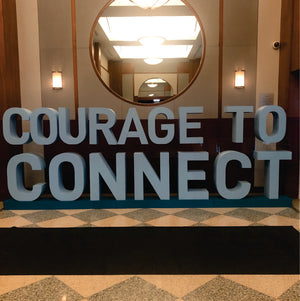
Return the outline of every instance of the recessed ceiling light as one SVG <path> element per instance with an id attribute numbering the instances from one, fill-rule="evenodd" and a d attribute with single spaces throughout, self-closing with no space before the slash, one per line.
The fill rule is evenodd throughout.
<path id="1" fill-rule="evenodd" d="M 159 46 L 164 43 L 165 39 L 165 38 L 158 36 L 147 36 L 145 37 L 139 38 L 138 40 L 143 46 L 148 47 L 152 47 Z"/>
<path id="2" fill-rule="evenodd" d="M 151 88 L 154 88 L 158 86 L 158 84 L 156 83 L 148 83 L 147 86 Z"/>
<path id="3" fill-rule="evenodd" d="M 161 58 L 149 58 L 151 57 L 144 59 L 144 62 L 150 65 L 155 65 L 159 64 L 164 60 Z"/>

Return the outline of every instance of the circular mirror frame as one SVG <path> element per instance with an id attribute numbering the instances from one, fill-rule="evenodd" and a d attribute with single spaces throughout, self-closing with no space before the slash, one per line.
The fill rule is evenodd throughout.
<path id="1" fill-rule="evenodd" d="M 110 0 L 100 11 L 97 15 L 92 27 L 90 35 L 89 44 L 89 49 L 91 62 L 94 70 L 98 78 L 104 87 L 110 92 L 114 95 L 121 100 L 126 102 L 132 105 L 145 106 L 153 106 L 162 105 L 169 102 L 174 100 L 180 96 L 188 90 L 194 82 L 198 76 L 201 70 L 205 58 L 206 50 L 206 42 L 205 35 L 201 21 L 198 15 L 191 5 L 185 0 L 181 0 L 193 13 L 197 20 L 200 27 L 200 31 L 202 35 L 203 46 L 203 50 L 201 60 L 195 74 L 191 80 L 185 88 L 175 95 L 164 101 L 156 103 L 142 103 L 134 102 L 130 100 L 123 97 L 112 89 L 102 80 L 101 75 L 96 66 L 93 56 L 93 35 L 99 19 L 103 13 L 106 8 L 110 6 L 115 0 Z"/>

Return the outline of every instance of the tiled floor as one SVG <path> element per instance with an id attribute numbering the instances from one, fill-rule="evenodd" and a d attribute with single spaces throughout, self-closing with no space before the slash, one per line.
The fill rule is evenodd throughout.
<path id="1" fill-rule="evenodd" d="M 103 300 L 138 301 L 151 300 L 198 301 L 232 301 L 249 300 L 258 301 L 263 300 L 300 301 L 300 286 L 299 275 L 147 275 L 73 276 L 55 276 L 51 275 L 39 276 L 25 276 L 0 276 L 0 300 L 39 301 Z M 167 209 L 119 209 L 85 210 L 62 210 L 30 211 L 26 210 L 0 211 L 0 227 L 110 227 L 119 226 L 123 227 L 142 226 L 253 226 L 259 225 L 276 226 L 292 226 L 300 231 L 299 214 L 294 208 L 216 208 L 188 209 L 178 208 Z"/>

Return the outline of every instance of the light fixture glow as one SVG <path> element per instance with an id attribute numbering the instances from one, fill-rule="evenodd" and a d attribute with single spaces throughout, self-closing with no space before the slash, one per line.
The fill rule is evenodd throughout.
<path id="1" fill-rule="evenodd" d="M 243 70 L 237 70 L 239 71 L 235 71 L 235 87 L 238 88 L 244 88 L 245 86 L 245 71 Z"/>
<path id="2" fill-rule="evenodd" d="M 136 16 L 134 17 L 100 17 L 98 22 L 105 33 L 109 41 L 136 41 L 140 38 L 146 36 L 156 37 L 161 36 L 168 40 L 196 40 L 200 30 L 200 26 L 195 16 Z"/>
<path id="3" fill-rule="evenodd" d="M 187 58 L 193 46 L 191 45 L 162 45 L 155 47 L 133 46 L 113 46 L 116 51 L 121 59 L 144 59 L 150 57 L 158 57 L 163 59 L 166 58 Z"/>
<path id="4" fill-rule="evenodd" d="M 158 84 L 156 83 L 148 83 L 147 86 L 151 88 L 154 88 L 158 86 Z"/>
<path id="5" fill-rule="evenodd" d="M 52 72 L 52 88 L 55 89 L 62 89 L 62 72 L 61 72 L 56 71 Z"/>
<path id="6" fill-rule="evenodd" d="M 151 97 L 155 95 L 154 94 L 152 93 L 147 96 Z"/>
<path id="7" fill-rule="evenodd" d="M 144 9 L 154 9 L 162 6 L 166 4 L 169 0 L 130 0 L 131 2 Z"/>
<path id="8" fill-rule="evenodd" d="M 147 37 L 143 37 L 137 40 L 144 46 L 147 47 L 152 47 L 159 46 L 164 43 L 165 39 L 165 38 L 157 36 L 158 37 L 153 37 L 149 36 Z"/>
<path id="9" fill-rule="evenodd" d="M 145 59 L 144 58 L 144 62 L 150 65 L 155 65 L 160 64 L 163 60 L 162 58 L 158 58 L 150 57 Z"/>

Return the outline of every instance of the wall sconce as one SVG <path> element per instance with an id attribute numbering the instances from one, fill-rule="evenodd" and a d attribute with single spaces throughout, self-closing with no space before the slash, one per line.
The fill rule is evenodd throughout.
<path id="1" fill-rule="evenodd" d="M 244 88 L 245 86 L 245 71 L 243 70 L 237 70 L 239 71 L 235 71 L 235 88 Z"/>
<path id="2" fill-rule="evenodd" d="M 63 88 L 62 83 L 62 72 L 58 71 L 54 71 L 53 73 L 52 71 L 52 88 L 55 89 L 61 89 Z"/>

